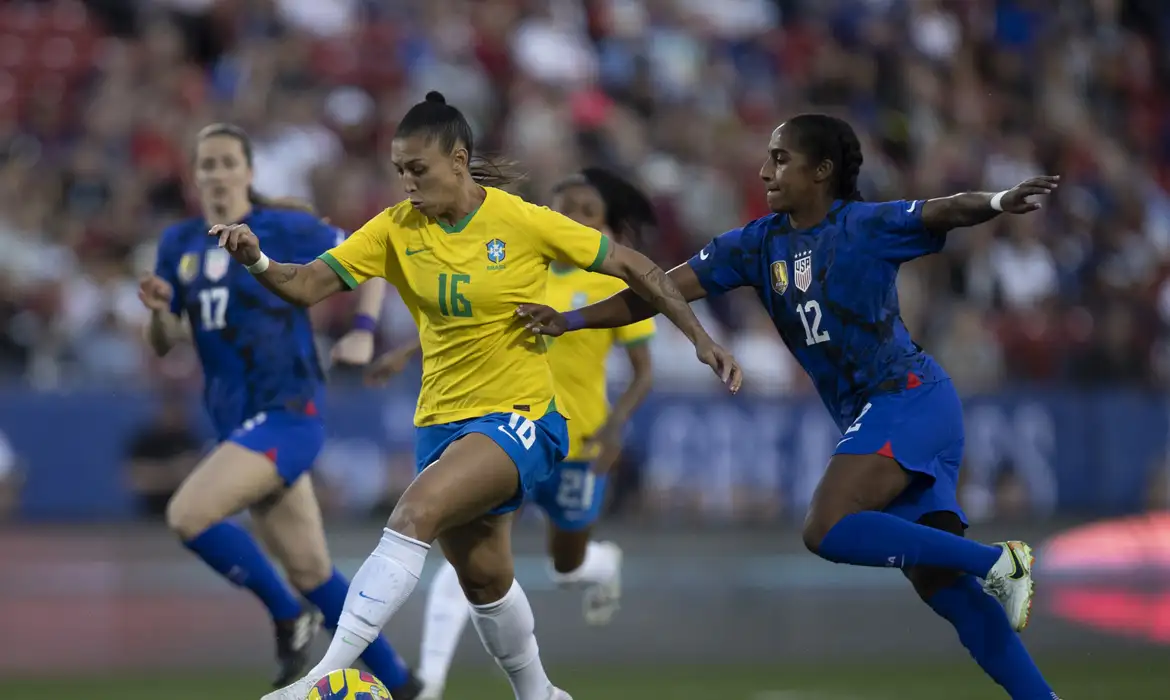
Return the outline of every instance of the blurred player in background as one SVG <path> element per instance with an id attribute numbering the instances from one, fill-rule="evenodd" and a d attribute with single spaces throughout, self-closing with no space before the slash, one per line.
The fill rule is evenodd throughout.
<path id="1" fill-rule="evenodd" d="M 656 332 L 652 318 L 629 326 L 612 330 L 575 333 L 550 343 L 548 353 L 558 405 L 567 408 L 570 451 L 548 479 L 537 485 L 531 499 L 547 516 L 549 527 L 548 547 L 553 581 L 563 587 L 584 587 L 584 615 L 588 624 L 607 624 L 620 603 L 622 551 L 615 543 L 591 541 L 591 532 L 604 504 L 608 474 L 620 456 L 624 426 L 650 390 L 653 373 L 648 343 Z M 621 244 L 639 248 L 640 233 L 656 224 L 652 205 L 632 184 L 603 170 L 590 167 L 555 187 L 553 208 L 573 220 L 600 231 Z M 447 563 L 438 571 L 428 594 L 418 672 L 425 686 L 421 698 L 440 699 L 459 640 L 471 611 L 454 568 Z M 619 280 L 555 261 L 551 263 L 546 298 L 551 307 L 566 311 L 605 299 L 626 287 Z M 632 379 L 611 409 L 607 396 L 606 361 L 614 344 L 624 347 L 632 369 Z M 367 374 L 373 384 L 381 384 L 401 370 L 421 346 L 416 342 L 380 357 Z"/>
<path id="2" fill-rule="evenodd" d="M 322 397 L 325 382 L 307 313 L 267 291 L 207 235 L 209 226 L 242 222 L 255 230 L 267 246 L 291 260 L 309 261 L 337 244 L 345 235 L 314 216 L 305 205 L 258 197 L 252 189 L 252 146 L 245 132 L 229 124 L 212 124 L 198 134 L 194 175 L 204 214 L 172 226 L 161 235 L 155 273 L 142 280 L 139 297 L 150 310 L 149 343 L 160 357 L 190 333 L 205 373 L 204 401 L 220 442 L 183 483 L 167 506 L 167 521 L 186 546 L 232 583 L 248 588 L 265 604 L 275 623 L 279 670 L 274 682 L 277 688 L 300 676 L 307 664 L 310 644 L 321 623 L 335 627 L 348 590 L 348 582 L 333 568 L 326 544 L 320 511 L 308 473 L 323 445 Z M 414 697 L 419 686 L 384 638 L 378 638 L 361 658 L 403 700 Z M 248 508 L 258 533 L 283 566 L 295 590 L 279 574 L 250 533 L 227 519 Z M 320 611 L 302 605 L 298 591 Z"/>
<path id="3" fill-rule="evenodd" d="M 247 224 L 212 228 L 220 244 L 271 290 L 289 302 L 306 307 L 377 276 L 394 283 L 419 327 L 425 365 L 416 418 L 416 460 L 419 474 L 400 499 L 375 550 L 358 571 L 338 629 L 324 658 L 305 678 L 267 697 L 302 700 L 316 681 L 332 671 L 348 667 L 410 595 L 418 581 L 431 542 L 439 539 L 472 605 L 472 619 L 486 648 L 507 675 L 517 700 L 562 700 L 570 696 L 551 684 L 540 660 L 531 607 L 513 576 L 510 529 L 513 511 L 567 453 L 567 421 L 558 411 L 544 341 L 530 336 L 514 316 L 515 305 L 525 297 L 545 298 L 549 264 L 553 259 L 621 278 L 681 327 L 694 343 L 698 357 L 738 387 L 739 371 L 730 355 L 711 340 L 669 278 L 647 258 L 566 217 L 487 185 L 508 183 L 512 178 L 501 164 L 472 160 L 473 134 L 463 114 L 433 92 L 403 116 L 392 142 L 392 159 L 409 199 L 384 211 L 335 248 L 308 264 L 272 262 Z"/>
<path id="4" fill-rule="evenodd" d="M 1041 207 L 1027 198 L 1049 194 L 1057 188 L 1057 177 L 1039 177 L 997 194 L 965 193 L 941 199 L 864 203 L 856 187 L 863 153 L 851 125 L 831 116 L 806 114 L 791 119 L 774 130 L 761 173 L 772 214 L 721 235 L 670 274 L 689 301 L 743 287 L 754 287 L 785 343 L 810 376 L 843 435 L 813 497 L 802 534 L 809 550 L 830 561 L 864 566 L 901 568 L 925 603 L 955 627 L 962 643 L 988 674 L 1015 699 L 1050 700 L 1056 698 L 1016 635 L 1027 625 L 1032 604 L 1031 549 L 1021 541 L 987 545 L 963 539 L 967 521 L 957 501 L 957 482 L 964 440 L 961 402 L 946 372 L 912 340 L 900 317 L 896 281 L 900 264 L 941 250 L 951 229 L 987 222 L 1002 212 L 1025 214 Z M 536 333 L 555 335 L 580 328 L 615 328 L 653 316 L 655 311 L 630 292 L 623 292 L 600 303 L 562 315 L 543 305 L 525 305 L 517 311 Z"/>

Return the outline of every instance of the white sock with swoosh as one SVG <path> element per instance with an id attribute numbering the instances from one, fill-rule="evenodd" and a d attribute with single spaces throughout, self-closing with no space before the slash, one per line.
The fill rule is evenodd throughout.
<path id="1" fill-rule="evenodd" d="M 318 678 L 336 670 L 350 668 L 410 595 L 418 581 L 430 546 L 386 528 L 380 542 L 352 579 L 337 629 L 327 651 L 321 661 L 309 672 L 308 676 Z"/>

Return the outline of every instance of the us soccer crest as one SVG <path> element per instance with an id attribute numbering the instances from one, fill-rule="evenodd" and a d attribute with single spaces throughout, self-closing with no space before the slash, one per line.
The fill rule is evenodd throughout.
<path id="1" fill-rule="evenodd" d="M 811 252 L 803 252 L 794 259 L 795 287 L 802 292 L 807 292 L 812 283 L 812 271 Z"/>
<path id="2" fill-rule="evenodd" d="M 230 254 L 226 250 L 219 248 L 211 248 L 206 251 L 204 257 L 204 275 L 210 282 L 216 282 L 224 278 L 228 271 L 231 260 Z"/>
<path id="3" fill-rule="evenodd" d="M 186 253 L 181 256 L 176 272 L 178 279 L 185 284 L 189 283 L 197 276 L 199 269 L 199 255 L 196 253 Z"/>
<path id="4" fill-rule="evenodd" d="M 503 262 L 506 257 L 506 246 L 505 242 L 497 238 L 487 242 L 486 246 L 487 256 L 490 262 L 497 265 Z"/>
<path id="5" fill-rule="evenodd" d="M 773 289 L 778 294 L 782 295 L 788 287 L 789 281 L 787 262 L 782 260 L 773 262 L 771 266 L 771 280 Z"/>

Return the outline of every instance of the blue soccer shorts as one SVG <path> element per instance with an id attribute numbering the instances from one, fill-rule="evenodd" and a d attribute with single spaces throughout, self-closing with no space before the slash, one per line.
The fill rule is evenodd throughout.
<path id="1" fill-rule="evenodd" d="M 555 465 L 566 456 L 569 443 L 567 424 L 564 417 L 553 411 L 534 421 L 515 413 L 493 413 L 482 417 L 436 425 L 417 427 L 415 433 L 415 449 L 416 469 L 419 473 L 438 460 L 449 445 L 468 434 L 477 433 L 485 435 L 502 448 L 512 460 L 518 472 L 519 486 L 514 496 L 489 513 L 500 514 L 516 511 L 540 482 L 549 477 Z"/>
<path id="2" fill-rule="evenodd" d="M 544 511 L 549 519 L 557 529 L 568 532 L 580 531 L 592 526 L 599 518 L 605 497 L 608 475 L 597 475 L 591 470 L 589 462 L 571 461 L 558 464 L 548 479 L 539 483 L 531 496 L 532 502 Z"/>
<path id="3" fill-rule="evenodd" d="M 302 475 L 312 468 L 325 443 L 325 429 L 323 421 L 319 415 L 283 410 L 274 410 L 259 413 L 246 421 L 231 433 L 227 440 L 247 449 L 267 456 L 274 464 L 278 473 L 286 485 L 291 485 Z"/>
<path id="4" fill-rule="evenodd" d="M 916 477 L 909 486 L 884 511 L 915 523 L 926 513 L 938 511 L 955 512 L 966 526 L 967 520 L 958 502 L 958 481 L 965 440 L 962 407 L 958 394 L 948 379 L 873 397 L 839 441 L 834 454 L 880 454 L 892 458 Z"/>

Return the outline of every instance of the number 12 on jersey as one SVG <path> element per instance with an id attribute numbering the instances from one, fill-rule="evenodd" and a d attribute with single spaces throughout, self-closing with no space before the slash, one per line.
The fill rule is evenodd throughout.
<path id="1" fill-rule="evenodd" d="M 798 303 L 796 309 L 801 319 L 806 338 L 806 345 L 810 346 L 829 341 L 831 337 L 827 331 L 821 330 L 822 314 L 819 304 L 816 300 L 809 300 L 802 305 Z"/>

